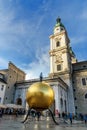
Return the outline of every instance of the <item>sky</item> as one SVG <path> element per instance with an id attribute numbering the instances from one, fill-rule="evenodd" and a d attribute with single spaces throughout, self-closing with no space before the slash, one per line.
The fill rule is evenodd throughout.
<path id="1" fill-rule="evenodd" d="M 7 69 L 9 61 L 10 61 L 14 64 L 19 68 L 23 70 L 26 74 L 26 79 L 31 79 L 38 78 L 41 72 L 42 72 L 44 77 L 47 77 L 50 72 L 50 61 L 49 57 L 50 41 L 49 36 L 53 34 L 53 29 L 56 23 L 56 22 L 57 17 L 60 17 L 68 33 L 69 38 L 70 40 L 70 44 L 75 54 L 78 61 L 83 61 L 87 60 L 87 0 L 71 0 L 73 1 L 67 0 L 0 0 L 0 70 L 3 69 Z"/>

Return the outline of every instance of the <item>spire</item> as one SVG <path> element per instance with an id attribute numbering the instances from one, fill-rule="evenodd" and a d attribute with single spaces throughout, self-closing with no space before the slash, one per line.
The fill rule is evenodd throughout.
<path id="1" fill-rule="evenodd" d="M 64 25 L 62 24 L 61 19 L 59 16 L 56 20 L 57 23 L 56 23 L 55 27 L 58 27 L 59 26 L 64 28 L 65 29 Z"/>
<path id="2" fill-rule="evenodd" d="M 56 19 L 57 23 L 61 23 L 61 18 L 59 17 Z"/>

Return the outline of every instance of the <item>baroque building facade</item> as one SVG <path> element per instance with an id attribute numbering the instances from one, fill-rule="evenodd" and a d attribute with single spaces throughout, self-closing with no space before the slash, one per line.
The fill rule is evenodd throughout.
<path id="1" fill-rule="evenodd" d="M 50 72 L 48 76 L 49 77 L 43 78 L 43 81 L 47 82 L 53 89 L 55 94 L 55 100 L 53 104 L 53 106 L 54 112 L 58 112 L 62 113 L 63 112 L 82 113 L 87 113 L 87 109 L 86 111 L 87 105 L 87 61 L 78 62 L 72 49 L 70 45 L 70 42 L 67 31 L 65 27 L 62 23 L 60 17 L 59 19 L 58 17 L 57 22 L 54 28 L 54 32 L 50 37 L 50 49 L 49 53 L 50 57 Z M 31 79 L 33 80 L 28 80 L 24 82 L 18 82 L 14 85 L 16 85 L 15 97 L 14 102 L 17 103 L 19 98 L 20 100 L 21 98 L 21 102 L 25 107 L 26 101 L 26 92 L 28 87 L 32 84 L 36 82 L 39 82 L 39 79 Z"/>
<path id="2" fill-rule="evenodd" d="M 87 113 L 87 61 L 82 61 L 84 62 L 78 62 L 72 65 L 73 67 L 73 76 L 72 74 L 73 78 L 73 83 L 72 81 L 73 86 L 74 96 L 75 108 L 75 112 L 78 113 Z"/>
<path id="3" fill-rule="evenodd" d="M 4 100 L 6 88 L 7 83 L 6 82 L 4 79 L 4 75 L 0 73 L 0 104 L 3 104 L 4 102 Z"/>
<path id="4" fill-rule="evenodd" d="M 87 61 L 84 61 L 78 62 L 72 49 L 70 45 L 70 42 L 67 31 L 65 27 L 62 23 L 60 18 L 58 18 L 54 27 L 54 31 L 52 35 L 50 37 L 50 48 L 49 52 L 50 58 L 50 71 L 48 77 L 44 78 L 43 77 L 43 81 L 47 83 L 53 88 L 55 95 L 55 99 L 52 106 L 51 107 L 56 115 L 58 112 L 63 113 L 61 112 L 82 113 L 87 113 Z M 14 100 L 15 105 L 16 104 L 19 104 L 25 107 L 29 107 L 28 106 L 26 102 L 26 92 L 27 90 L 32 84 L 40 81 L 40 79 L 35 79 L 25 80 L 25 74 L 22 70 L 18 69 L 15 65 L 11 64 L 9 64 L 9 72 L 8 70 L 0 71 L 0 73 L 3 72 L 2 74 L 6 73 L 5 74 L 5 77 L 8 77 L 6 81 L 7 81 L 7 88 L 10 87 L 10 90 L 6 89 L 6 92 L 4 100 L 5 103 L 11 102 Z M 9 95 L 8 98 L 8 100 L 6 99 L 7 95 Z"/>
<path id="5" fill-rule="evenodd" d="M 59 77 L 52 78 L 46 77 L 47 78 L 43 78 L 43 82 L 45 82 L 49 84 L 53 89 L 55 94 L 55 99 L 52 106 L 51 106 L 53 110 L 54 114 L 56 111 L 56 113 L 60 112 L 61 114 L 64 110 L 64 112 L 68 112 L 68 94 L 67 96 L 68 85 Z M 29 106 L 26 104 L 26 92 L 30 85 L 31 86 L 33 83 L 40 82 L 40 79 L 33 79 L 31 80 L 24 81 L 22 82 L 20 81 L 15 84 L 16 89 L 15 94 L 15 96 L 14 103 L 19 104 L 17 103 L 21 101 L 21 103 L 23 106 L 24 108 L 26 105 L 27 110 Z"/>
<path id="6" fill-rule="evenodd" d="M 0 74 L 4 75 L 3 76 L 3 79 L 6 83 L 6 87 L 4 87 L 5 89 L 4 94 L 4 96 L 3 99 L 4 97 L 3 102 L 5 104 L 10 103 L 14 103 L 15 89 L 14 84 L 18 81 L 26 80 L 25 79 L 25 75 L 26 75 L 22 70 L 17 67 L 11 62 L 9 62 L 8 65 L 8 69 L 6 69 L 0 70 Z"/>

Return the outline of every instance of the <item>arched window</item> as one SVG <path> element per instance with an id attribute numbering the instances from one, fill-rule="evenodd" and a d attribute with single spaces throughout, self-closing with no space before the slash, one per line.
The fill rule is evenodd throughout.
<path id="1" fill-rule="evenodd" d="M 16 102 L 18 106 L 19 105 L 22 105 L 22 99 L 21 98 L 17 98 Z"/>
<path id="2" fill-rule="evenodd" d="M 60 42 L 58 40 L 56 43 L 56 47 L 60 46 Z"/>
<path id="3" fill-rule="evenodd" d="M 85 97 L 87 100 L 87 94 L 86 92 Z"/>

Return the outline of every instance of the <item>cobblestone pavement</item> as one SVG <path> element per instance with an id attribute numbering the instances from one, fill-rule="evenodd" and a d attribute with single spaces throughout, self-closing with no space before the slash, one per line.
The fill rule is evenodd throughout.
<path id="1" fill-rule="evenodd" d="M 0 118 L 0 130 L 87 130 L 87 124 L 82 123 L 78 122 L 75 122 L 75 120 L 71 126 L 69 122 L 67 123 L 69 124 L 64 123 L 63 121 L 59 121 L 59 125 L 55 125 L 53 121 L 52 120 L 52 119 L 45 118 L 41 118 L 40 121 L 35 120 L 37 119 L 29 118 L 28 121 L 24 124 L 20 122 L 24 119 L 22 117 L 10 116 L 2 116 L 4 117 Z"/>

